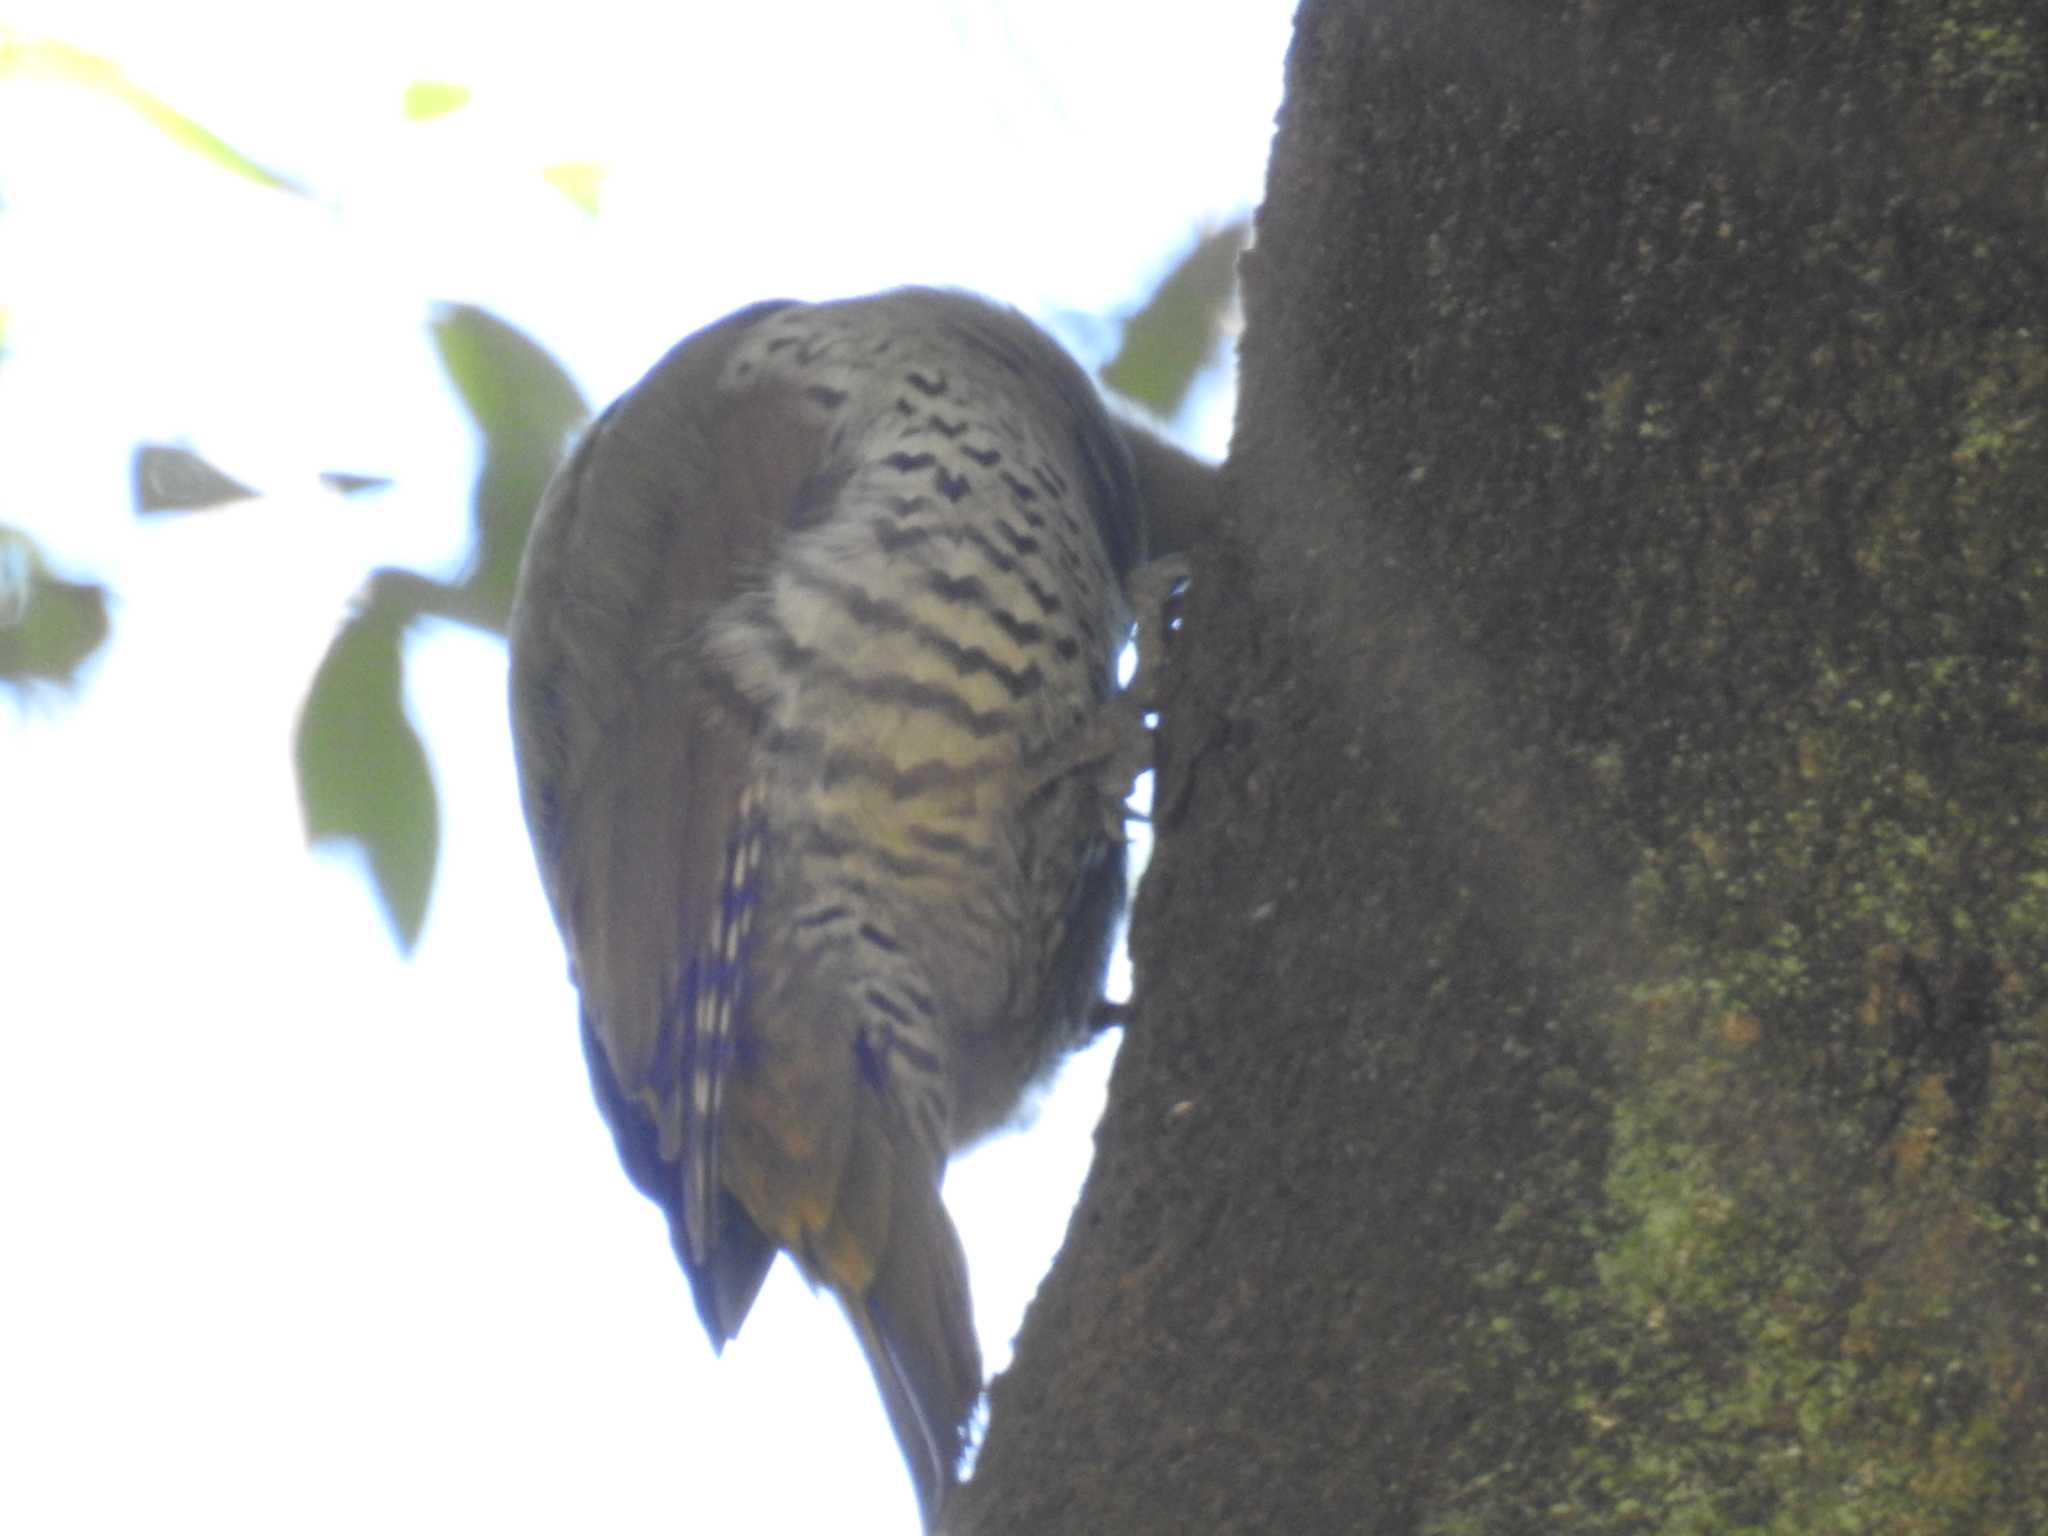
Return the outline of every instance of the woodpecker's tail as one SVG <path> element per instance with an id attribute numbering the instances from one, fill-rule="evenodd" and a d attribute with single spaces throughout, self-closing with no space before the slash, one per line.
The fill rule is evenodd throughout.
<path id="1" fill-rule="evenodd" d="M 970 1415 L 981 1390 L 981 1362 L 973 1324 L 964 1254 L 934 1182 L 898 1180 L 892 1193 L 889 1237 L 871 1283 L 864 1294 L 839 1293 L 864 1350 L 916 1489 L 926 1531 L 933 1530 L 954 1483 Z"/>

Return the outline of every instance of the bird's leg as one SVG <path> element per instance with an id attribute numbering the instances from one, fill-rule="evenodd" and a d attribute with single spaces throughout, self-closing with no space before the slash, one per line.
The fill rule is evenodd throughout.
<path id="1" fill-rule="evenodd" d="M 1131 682 L 1120 697 L 1133 701 L 1140 714 L 1156 711 L 1164 692 L 1162 679 L 1167 675 L 1171 631 L 1177 622 L 1176 601 L 1191 577 L 1192 567 L 1185 556 L 1162 556 L 1137 569 L 1130 578 L 1130 596 L 1135 617 L 1138 665 Z"/>
<path id="2" fill-rule="evenodd" d="M 1110 699 L 1085 723 L 1028 766 L 1024 796 L 1032 798 L 1071 776 L 1084 776 L 1093 786 L 1104 820 L 1104 830 L 1115 842 L 1125 841 L 1124 822 L 1132 815 L 1126 804 L 1135 777 L 1154 766 L 1154 734 L 1151 722 L 1163 696 L 1175 602 L 1191 574 L 1187 559 L 1172 555 L 1152 561 L 1131 574 L 1129 589 L 1135 620 L 1138 663 L 1130 684 Z"/>

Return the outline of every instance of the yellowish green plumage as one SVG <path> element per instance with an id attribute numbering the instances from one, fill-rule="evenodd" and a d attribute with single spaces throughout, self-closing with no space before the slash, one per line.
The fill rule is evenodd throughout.
<path id="1" fill-rule="evenodd" d="M 1079 369 L 1022 317 L 959 294 L 906 290 L 834 305 L 758 305 L 684 342 L 603 417 L 550 489 L 529 552 L 513 626 L 513 714 L 528 821 L 580 989 L 594 1085 L 635 1181 L 668 1212 L 677 1250 L 715 1344 L 736 1333 L 778 1249 L 839 1297 L 866 1351 L 931 1524 L 951 1484 L 980 1377 L 963 1257 L 938 1192 L 946 1157 L 995 1126 L 1088 1024 L 1125 881 L 1098 742 L 1138 728 L 1112 705 L 1112 658 L 1131 622 L 1125 583 L 1142 549 L 1129 454 Z"/>

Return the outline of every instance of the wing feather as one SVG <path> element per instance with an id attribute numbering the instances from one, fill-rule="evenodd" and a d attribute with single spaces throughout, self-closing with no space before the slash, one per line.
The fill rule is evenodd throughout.
<path id="1" fill-rule="evenodd" d="M 815 419 L 767 388 L 722 389 L 727 360 L 748 331 L 779 304 L 747 309 L 679 344 L 595 424 L 546 493 L 529 548 L 512 627 L 512 710 L 523 801 L 550 900 L 568 944 L 594 1082 L 629 1174 L 665 1210 L 708 1329 L 719 1345 L 738 1328 L 775 1250 L 720 1188 L 715 1160 L 718 1086 L 744 996 L 744 963 L 718 968 L 732 916 L 734 866 L 744 847 L 753 726 L 733 692 L 708 675 L 699 641 L 706 620 L 762 567 L 804 490 L 800 471 L 818 461 Z"/>

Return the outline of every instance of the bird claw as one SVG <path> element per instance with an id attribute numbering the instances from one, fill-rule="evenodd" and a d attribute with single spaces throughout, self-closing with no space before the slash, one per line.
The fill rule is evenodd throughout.
<path id="1" fill-rule="evenodd" d="M 1140 567 L 1128 581 L 1135 616 L 1139 659 L 1131 684 L 1101 706 L 1091 718 L 1027 769 L 1024 794 L 1029 799 L 1072 777 L 1082 779 L 1094 789 L 1102 820 L 1101 833 L 1114 844 L 1127 842 L 1126 821 L 1148 819 L 1127 806 L 1134 779 L 1156 765 L 1155 733 L 1147 718 L 1154 716 L 1163 697 L 1174 602 L 1190 577 L 1188 560 L 1172 555 Z"/>
<path id="2" fill-rule="evenodd" d="M 1132 572 L 1128 585 L 1135 620 L 1138 666 L 1122 697 L 1134 701 L 1143 712 L 1156 710 L 1164 691 L 1162 681 L 1167 673 L 1171 634 L 1177 622 L 1176 601 L 1192 577 L 1192 566 L 1185 556 L 1175 555 L 1158 558 Z"/>

